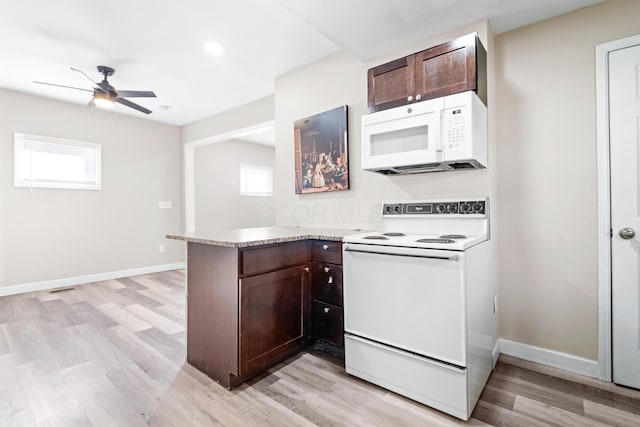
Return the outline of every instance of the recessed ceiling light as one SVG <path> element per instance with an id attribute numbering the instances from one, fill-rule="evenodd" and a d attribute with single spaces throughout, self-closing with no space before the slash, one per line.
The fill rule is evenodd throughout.
<path id="1" fill-rule="evenodd" d="M 219 43 L 215 42 L 209 42 L 204 45 L 204 50 L 208 53 L 212 55 L 219 55 L 223 53 L 224 49 Z"/>

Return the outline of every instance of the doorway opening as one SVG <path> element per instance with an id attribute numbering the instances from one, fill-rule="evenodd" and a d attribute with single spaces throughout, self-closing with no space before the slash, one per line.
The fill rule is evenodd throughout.
<path id="1" fill-rule="evenodd" d="M 200 140 L 187 143 L 184 146 L 184 184 L 185 192 L 184 196 L 185 216 L 185 231 L 189 233 L 196 231 L 196 212 L 197 208 L 196 173 L 197 162 L 196 157 L 197 150 L 205 150 L 209 146 L 234 141 L 240 141 L 246 143 L 252 143 L 257 145 L 275 147 L 275 137 L 274 135 L 275 121 L 267 121 L 209 137 Z M 240 169 L 238 168 L 237 178 L 240 179 Z M 215 198 L 215 194 L 211 194 L 211 198 Z M 238 185 L 238 194 L 240 186 Z"/>

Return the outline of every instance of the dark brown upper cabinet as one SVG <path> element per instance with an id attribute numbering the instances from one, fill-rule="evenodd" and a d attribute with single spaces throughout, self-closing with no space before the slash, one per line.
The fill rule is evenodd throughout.
<path id="1" fill-rule="evenodd" d="M 470 90 L 474 90 L 486 106 L 487 99 L 487 53 L 475 32 L 453 40 L 373 68 L 368 71 L 368 109 L 369 113 L 425 100 Z"/>
<path id="2" fill-rule="evenodd" d="M 413 102 L 413 97 L 415 93 L 415 54 L 369 69 L 368 74 L 368 112 L 373 112 L 392 108 Z"/>

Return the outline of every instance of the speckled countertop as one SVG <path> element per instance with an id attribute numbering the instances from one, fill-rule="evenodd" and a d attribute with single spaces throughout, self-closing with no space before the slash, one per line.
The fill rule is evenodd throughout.
<path id="1" fill-rule="evenodd" d="M 208 232 L 187 233 L 179 235 L 170 234 L 165 237 L 169 239 L 182 240 L 188 242 L 205 244 L 228 247 L 235 247 L 239 248 L 244 247 L 272 244 L 308 239 L 342 241 L 344 236 L 352 234 L 360 233 L 364 230 L 356 229 L 320 228 L 294 227 L 261 227 L 259 228 L 247 228 Z"/>

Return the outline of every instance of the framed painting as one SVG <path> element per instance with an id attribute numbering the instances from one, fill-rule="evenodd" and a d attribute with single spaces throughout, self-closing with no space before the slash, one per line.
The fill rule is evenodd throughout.
<path id="1" fill-rule="evenodd" d="M 348 129 L 347 106 L 344 105 L 294 122 L 295 164 L 295 188 L 296 194 L 301 194 L 349 190 L 348 155 Z"/>

